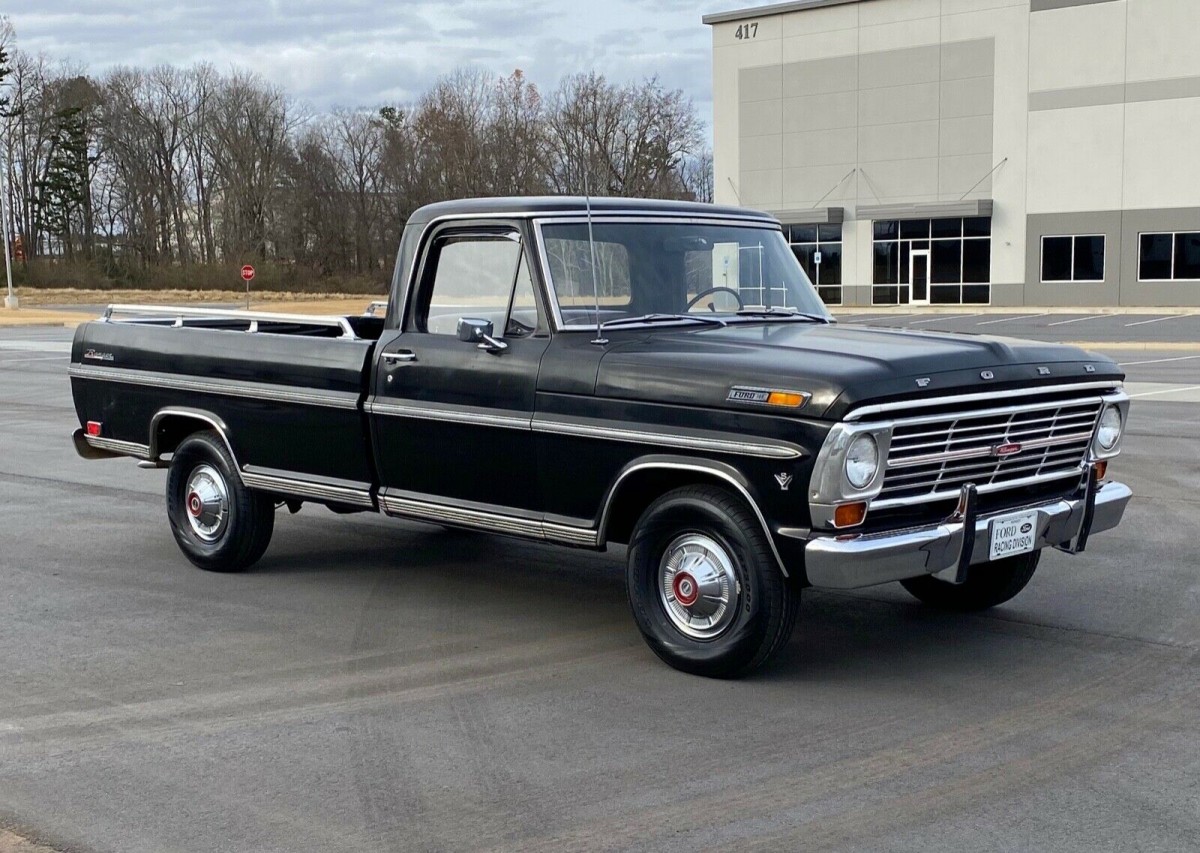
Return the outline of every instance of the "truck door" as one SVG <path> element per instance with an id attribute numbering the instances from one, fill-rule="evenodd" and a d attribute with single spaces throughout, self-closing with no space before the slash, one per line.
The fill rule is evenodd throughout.
<path id="1" fill-rule="evenodd" d="M 385 333 L 379 344 L 369 410 L 380 481 L 381 506 L 390 513 L 485 526 L 496 516 L 518 516 L 513 533 L 535 528 L 541 511 L 532 423 L 539 363 L 549 342 L 549 328 L 535 292 L 528 251 L 519 225 L 498 225 L 493 222 L 471 225 L 451 224 L 434 233 L 421 250 L 415 289 L 398 331 Z M 459 340 L 459 320 L 466 320 L 475 337 L 487 332 L 487 340 Z"/>

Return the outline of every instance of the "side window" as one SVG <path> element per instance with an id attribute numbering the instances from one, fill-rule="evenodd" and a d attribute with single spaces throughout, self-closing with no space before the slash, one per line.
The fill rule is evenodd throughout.
<path id="1" fill-rule="evenodd" d="M 528 263 L 523 252 L 519 261 L 507 325 L 503 328 L 506 336 L 523 336 L 531 334 L 537 328 L 537 310 L 533 283 Z"/>
<path id="2" fill-rule="evenodd" d="M 434 334 L 453 335 L 457 332 L 457 319 L 467 316 L 491 321 L 498 334 L 505 334 L 510 306 L 514 304 L 514 283 L 520 281 L 520 267 L 525 267 L 521 244 L 515 232 L 503 234 L 472 234 L 448 235 L 437 239 L 428 256 L 433 268 L 425 273 L 427 282 L 432 275 L 431 287 L 427 289 L 423 309 L 418 315 L 417 329 Z M 532 326 L 536 326 L 536 312 L 533 308 L 532 285 L 529 281 L 529 313 L 535 314 Z"/>

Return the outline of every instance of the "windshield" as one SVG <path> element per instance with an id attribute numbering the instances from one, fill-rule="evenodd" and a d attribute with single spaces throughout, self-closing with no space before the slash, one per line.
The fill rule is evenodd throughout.
<path id="1" fill-rule="evenodd" d="M 607 222 L 598 219 L 592 223 L 593 243 L 589 243 L 588 222 L 546 223 L 542 230 L 556 311 L 563 329 L 595 329 L 598 303 L 601 324 L 654 315 L 655 319 L 673 315 L 732 319 L 740 312 L 798 312 L 828 318 L 827 311 L 778 228 L 681 222 Z"/>

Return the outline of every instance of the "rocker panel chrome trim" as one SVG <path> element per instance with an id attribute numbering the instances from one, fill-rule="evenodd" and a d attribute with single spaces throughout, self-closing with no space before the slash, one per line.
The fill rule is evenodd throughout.
<path id="1" fill-rule="evenodd" d="M 481 530 L 592 548 L 600 545 L 596 529 L 545 522 L 539 518 L 512 516 L 496 510 L 485 510 L 430 501 L 408 495 L 389 494 L 385 491 L 379 499 L 381 510 L 388 515 L 463 526 Z"/>
<path id="2" fill-rule="evenodd" d="M 292 476 L 292 472 L 276 472 L 266 473 L 261 469 L 256 470 L 251 466 L 246 466 L 241 471 L 241 477 L 246 486 L 250 488 L 325 501 L 374 508 L 375 504 L 371 497 L 367 484 L 341 485 L 302 479 L 303 475 Z"/>
<path id="3" fill-rule="evenodd" d="M 314 392 L 272 384 L 220 379 L 200 379 L 164 373 L 120 368 L 104 368 L 72 364 L 68 374 L 73 378 L 164 388 L 219 395 L 317 406 L 356 411 L 360 396 L 359 392 Z"/>

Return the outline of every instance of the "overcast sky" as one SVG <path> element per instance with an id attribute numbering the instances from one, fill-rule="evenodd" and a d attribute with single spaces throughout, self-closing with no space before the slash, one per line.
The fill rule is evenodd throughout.
<path id="1" fill-rule="evenodd" d="M 313 108 L 374 106 L 386 102 L 411 102 L 437 77 L 460 66 L 480 66 L 503 75 L 518 67 L 544 89 L 551 89 L 564 74 L 594 69 L 617 82 L 657 75 L 668 88 L 681 88 L 694 100 L 706 124 L 711 121 L 710 29 L 701 23 L 702 14 L 743 5 L 736 2 L 678 0 L 378 0 L 42 0 L 11 0 L 5 5 L 22 50 L 81 63 L 93 74 L 115 65 L 189 64 L 207 60 L 223 70 L 234 64 L 251 68 Z"/>

